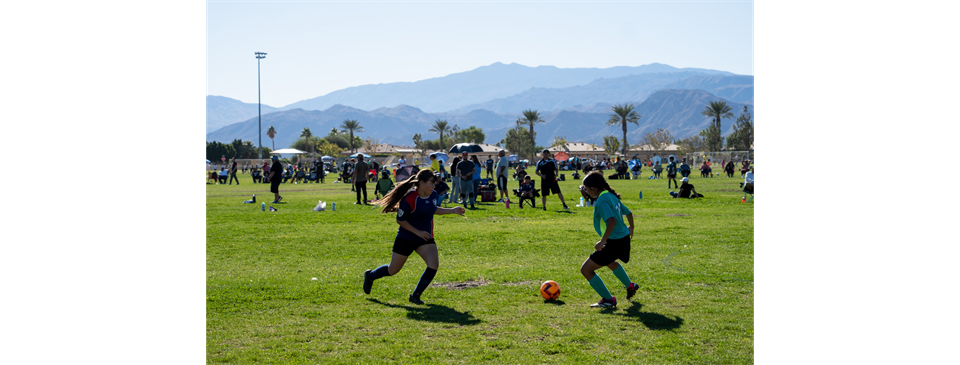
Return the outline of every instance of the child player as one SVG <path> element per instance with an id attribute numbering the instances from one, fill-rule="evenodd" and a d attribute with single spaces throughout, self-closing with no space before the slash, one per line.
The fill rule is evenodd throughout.
<path id="1" fill-rule="evenodd" d="M 602 298 L 599 302 L 591 305 L 591 307 L 616 307 L 617 301 L 607 288 L 603 281 L 594 271 L 605 266 L 610 268 L 626 289 L 628 300 L 632 298 L 639 286 L 632 282 L 622 266 L 617 260 L 627 263 L 630 258 L 630 241 L 634 232 L 634 225 L 632 213 L 620 200 L 620 195 L 615 192 L 608 184 L 600 172 L 589 172 L 582 181 L 581 190 L 595 200 L 594 207 L 594 228 L 601 238 L 594 246 L 595 250 L 583 263 L 580 270 L 591 286 Z M 625 214 L 630 226 L 625 225 L 623 219 Z"/>
<path id="2" fill-rule="evenodd" d="M 363 291 L 369 295 L 374 281 L 385 276 L 392 276 L 400 271 L 411 253 L 416 252 L 425 262 L 427 266 L 413 292 L 409 297 L 409 301 L 415 304 L 424 304 L 420 297 L 435 276 L 439 265 L 438 251 L 434 238 L 434 228 L 433 215 L 438 214 L 464 214 L 464 207 L 446 208 L 438 207 L 438 194 L 433 190 L 438 178 L 432 170 L 424 169 L 400 183 L 397 187 L 376 203 L 383 208 L 382 213 L 397 212 L 396 219 L 399 226 L 393 247 L 392 257 L 390 263 L 364 272 Z"/>

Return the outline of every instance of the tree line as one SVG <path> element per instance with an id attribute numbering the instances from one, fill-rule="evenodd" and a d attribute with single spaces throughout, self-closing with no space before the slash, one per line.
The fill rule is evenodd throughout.
<path id="1" fill-rule="evenodd" d="M 681 153 L 719 151 L 726 145 L 728 150 L 750 150 L 754 140 L 752 117 L 746 105 L 736 120 L 733 133 L 727 136 L 725 144 L 722 135 L 721 120 L 734 118 L 731 107 L 723 100 L 709 103 L 701 113 L 713 122 L 697 135 L 682 139 L 675 139 L 669 131 L 661 128 L 644 134 L 637 145 L 630 145 L 627 139 L 628 124 L 639 125 L 640 116 L 633 104 L 614 105 L 606 126 L 621 126 L 622 140 L 612 135 L 604 137 L 602 148 L 606 154 L 611 155 L 619 152 L 626 157 L 629 149 L 646 145 L 653 150 L 662 150 L 671 144 L 678 145 Z M 355 152 L 361 145 L 370 151 L 380 142 L 373 138 L 362 139 L 354 134 L 365 131 L 358 120 L 345 120 L 338 128 L 334 128 L 324 137 L 315 136 L 309 128 L 303 128 L 298 139 L 289 146 L 306 152 L 334 156 L 345 150 Z M 438 139 L 426 140 L 419 132 L 413 135 L 414 148 L 422 153 L 427 150 L 447 150 L 457 143 L 484 143 L 485 135 L 481 129 L 474 126 L 462 129 L 457 124 L 451 125 L 447 120 L 437 119 L 427 131 L 438 135 Z M 535 125 L 545 122 L 537 110 L 527 109 L 515 122 L 515 127 L 508 130 L 506 136 L 496 144 L 519 156 L 528 156 L 532 159 L 545 147 L 536 145 Z M 213 161 L 222 158 L 258 158 L 256 147 L 250 142 L 237 139 L 229 144 L 207 142 L 207 159 Z M 278 131 L 271 125 L 266 133 L 271 140 L 271 148 L 263 147 L 263 156 L 268 156 L 275 148 L 273 140 Z M 556 136 L 550 147 L 564 147 L 569 143 L 564 136 Z M 593 145 L 595 151 L 599 146 Z"/>

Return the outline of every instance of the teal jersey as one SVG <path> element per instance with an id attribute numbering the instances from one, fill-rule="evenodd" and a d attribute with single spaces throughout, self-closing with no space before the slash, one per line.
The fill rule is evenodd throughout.
<path id="1" fill-rule="evenodd" d="M 606 221 L 611 217 L 615 218 L 617 222 L 608 239 L 619 239 L 629 235 L 629 230 L 623 219 L 624 215 L 633 214 L 614 194 L 604 191 L 598 198 L 594 206 L 594 224 L 596 232 L 602 237 L 606 226 Z"/>

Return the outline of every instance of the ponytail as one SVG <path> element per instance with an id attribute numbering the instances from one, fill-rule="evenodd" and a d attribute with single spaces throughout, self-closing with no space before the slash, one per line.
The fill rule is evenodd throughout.
<path id="1" fill-rule="evenodd" d="M 614 189 L 611 187 L 603 176 L 603 174 L 598 171 L 592 171 L 586 175 L 583 180 L 583 185 L 589 187 L 595 188 L 607 191 L 611 193 L 619 199 L 621 198 L 620 194 L 616 193 Z M 584 193 L 585 197 L 587 195 Z"/>
<path id="2" fill-rule="evenodd" d="M 615 191 L 605 180 L 604 182 L 604 190 L 608 191 L 609 192 L 618 198 L 619 201 L 621 199 L 621 195 L 615 192 Z"/>
<path id="3" fill-rule="evenodd" d="M 419 182 L 422 181 L 435 180 L 436 178 L 432 170 L 426 169 L 419 171 L 416 175 L 412 175 L 402 182 L 395 186 L 393 190 L 388 193 L 382 198 L 374 202 L 378 206 L 383 206 L 382 213 L 396 212 L 398 209 L 400 200 L 413 188 L 417 187 Z"/>

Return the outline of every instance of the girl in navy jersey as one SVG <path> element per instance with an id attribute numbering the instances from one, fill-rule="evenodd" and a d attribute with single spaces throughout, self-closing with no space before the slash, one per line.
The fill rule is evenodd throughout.
<path id="1" fill-rule="evenodd" d="M 397 212 L 396 220 L 399 226 L 393 247 L 391 262 L 372 270 L 365 271 L 363 289 L 366 294 L 370 293 L 374 281 L 382 277 L 394 275 L 400 271 L 411 253 L 416 252 L 425 262 L 427 267 L 423 273 L 415 290 L 409 297 L 409 301 L 416 304 L 424 304 L 419 298 L 435 276 L 439 265 L 438 251 L 433 234 L 433 215 L 438 214 L 464 214 L 464 208 L 460 206 L 453 208 L 443 208 L 438 206 L 438 194 L 433 190 L 438 178 L 432 170 L 424 169 L 404 181 L 383 198 L 377 201 L 377 205 L 383 207 L 382 213 Z"/>

